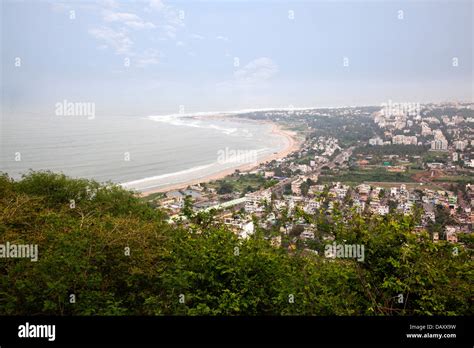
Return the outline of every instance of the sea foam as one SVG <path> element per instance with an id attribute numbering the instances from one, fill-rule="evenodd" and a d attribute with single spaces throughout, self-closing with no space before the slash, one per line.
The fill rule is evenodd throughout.
<path id="1" fill-rule="evenodd" d="M 146 117 L 149 119 L 156 122 L 160 122 L 177 126 L 183 126 L 197 128 L 208 129 L 212 129 L 223 133 L 229 135 L 235 134 L 237 132 L 237 128 L 228 128 L 219 126 L 215 124 L 210 124 L 194 119 L 190 117 L 185 116 L 179 115 L 169 115 L 157 116 L 153 115 Z"/>

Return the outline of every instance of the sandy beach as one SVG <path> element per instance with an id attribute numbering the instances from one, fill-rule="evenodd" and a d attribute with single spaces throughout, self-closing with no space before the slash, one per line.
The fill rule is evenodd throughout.
<path id="1" fill-rule="evenodd" d="M 241 172 L 247 172 L 251 171 L 263 163 L 269 162 L 273 160 L 281 159 L 296 151 L 300 148 L 302 141 L 298 139 L 295 132 L 283 129 L 281 126 L 274 123 L 270 123 L 272 126 L 271 133 L 285 138 L 286 144 L 285 148 L 278 153 L 274 153 L 259 160 L 257 163 L 247 164 L 226 169 L 197 179 L 162 187 L 154 189 L 147 190 L 139 193 L 142 196 L 146 196 L 154 193 L 163 192 L 167 192 L 175 190 L 184 189 L 191 185 L 195 185 L 200 183 L 204 183 L 220 179 L 232 174 L 237 170 Z"/>

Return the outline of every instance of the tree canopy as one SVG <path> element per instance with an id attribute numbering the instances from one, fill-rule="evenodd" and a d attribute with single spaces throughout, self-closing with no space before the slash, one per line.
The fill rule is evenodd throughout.
<path id="1" fill-rule="evenodd" d="M 142 201 L 132 193 L 112 184 L 106 185 L 83 179 L 71 179 L 63 175 L 49 172 L 32 172 L 15 182 L 6 175 L 0 176 L 0 243 L 38 244 L 39 254 L 37 263 L 28 259 L 0 258 L 0 315 L 347 315 L 472 315 L 473 267 L 469 250 L 460 245 L 443 242 L 433 243 L 426 232 L 414 233 L 415 222 L 413 217 L 390 214 L 384 217 L 353 215 L 350 224 L 342 223 L 343 216 L 323 220 L 322 215 L 305 216 L 316 230 L 332 235 L 335 242 L 364 244 L 366 253 L 364 262 L 348 259 L 329 259 L 319 254 L 273 246 L 261 233 L 244 240 L 214 220 L 213 212 L 193 214 L 184 222 L 169 224 L 166 214 Z"/>

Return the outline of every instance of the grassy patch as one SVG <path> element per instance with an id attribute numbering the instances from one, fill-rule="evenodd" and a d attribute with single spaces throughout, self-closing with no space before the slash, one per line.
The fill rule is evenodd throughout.
<path id="1" fill-rule="evenodd" d="M 156 192 L 158 193 L 153 193 L 149 195 L 141 197 L 140 196 L 140 200 L 145 202 L 158 200 L 163 198 L 165 197 L 165 193 L 161 192 Z"/>
<path id="2" fill-rule="evenodd" d="M 413 182 L 413 180 L 410 176 L 414 174 L 414 171 L 409 171 L 402 173 L 397 173 L 389 172 L 382 168 L 376 168 L 372 170 L 365 170 L 341 171 L 338 173 L 322 175 L 320 176 L 319 181 L 322 183 L 327 183 L 335 181 L 358 184 L 369 181 L 370 182 L 397 182 L 402 183 L 409 182 Z"/>
<path id="3" fill-rule="evenodd" d="M 462 175 L 458 175 L 456 176 L 444 176 L 436 178 L 432 181 L 439 182 L 453 183 L 464 184 L 473 183 L 474 181 L 474 175 L 465 175 L 467 176 Z"/>
<path id="4" fill-rule="evenodd" d="M 208 186 L 217 189 L 225 182 L 231 184 L 234 191 L 245 192 L 254 191 L 272 186 L 278 182 L 276 180 L 268 179 L 260 175 L 250 174 L 245 175 L 234 175 L 228 176 L 220 180 L 214 181 L 209 183 Z"/>

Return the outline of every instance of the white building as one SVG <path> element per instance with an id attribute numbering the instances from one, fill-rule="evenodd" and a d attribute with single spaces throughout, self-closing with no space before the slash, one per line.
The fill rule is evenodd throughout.
<path id="1" fill-rule="evenodd" d="M 298 178 L 298 179 L 292 182 L 291 185 L 291 189 L 293 193 L 294 194 L 298 196 L 301 195 L 301 185 L 304 181 L 303 178 Z"/>
<path id="2" fill-rule="evenodd" d="M 379 146 L 384 145 L 384 144 L 383 140 L 379 137 L 377 137 L 369 139 L 369 144 L 373 146 Z"/>
<path id="3" fill-rule="evenodd" d="M 455 227 L 451 226 L 446 226 L 445 232 L 446 238 L 446 239 L 448 242 L 457 243 L 458 241 L 457 235 Z"/>
<path id="4" fill-rule="evenodd" d="M 435 132 L 434 139 L 431 143 L 431 150 L 440 150 L 444 151 L 447 150 L 448 146 L 448 142 L 443 134 L 440 130 L 438 130 Z"/>
<path id="5" fill-rule="evenodd" d="M 447 150 L 448 144 L 447 140 L 445 139 L 436 139 L 438 140 L 433 140 L 431 143 L 431 150 L 440 150 L 444 151 Z"/>
<path id="6" fill-rule="evenodd" d="M 422 130 L 421 131 L 421 135 L 423 136 L 427 136 L 432 134 L 432 130 L 431 129 L 428 125 L 427 123 L 423 122 L 421 125 Z"/>
<path id="7" fill-rule="evenodd" d="M 410 145 L 416 145 L 418 144 L 416 136 L 409 136 L 401 135 L 397 135 L 392 138 L 392 142 L 393 144 Z"/>
<path id="8" fill-rule="evenodd" d="M 244 210 L 248 213 L 254 213 L 263 212 L 264 208 L 264 202 L 270 202 L 271 198 L 271 192 L 267 190 L 263 191 L 257 192 L 247 194 L 245 197 L 246 198 Z"/>
<path id="9" fill-rule="evenodd" d="M 251 221 L 244 225 L 243 224 L 242 230 L 239 234 L 240 237 L 244 239 L 248 238 L 248 237 L 254 233 L 254 226 L 253 221 Z"/>
<path id="10" fill-rule="evenodd" d="M 455 141 L 454 143 L 455 149 L 460 151 L 464 151 L 465 147 L 466 149 L 467 143 L 466 141 Z"/>

